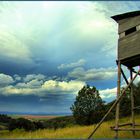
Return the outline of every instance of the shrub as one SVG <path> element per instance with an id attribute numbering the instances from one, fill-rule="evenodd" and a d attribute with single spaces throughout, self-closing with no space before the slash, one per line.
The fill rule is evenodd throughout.
<path id="1" fill-rule="evenodd" d="M 72 125 L 76 124 L 75 120 L 73 116 L 63 116 L 65 117 L 60 117 L 52 119 L 45 121 L 44 120 L 44 124 L 45 128 L 51 129 L 55 129 L 55 130 L 59 128 L 63 128 L 68 126 L 72 126 Z"/>
<path id="2" fill-rule="evenodd" d="M 36 122 L 33 122 L 35 126 L 35 129 L 44 129 L 45 127 L 43 122 L 39 121 L 34 121 Z"/>
<path id="3" fill-rule="evenodd" d="M 8 123 L 13 119 L 5 114 L 0 114 L 0 122 L 4 123 Z"/>
<path id="4" fill-rule="evenodd" d="M 25 129 L 23 130 L 28 131 L 35 130 L 35 126 L 34 123 L 28 120 L 23 118 L 18 118 L 20 119 L 14 119 L 10 121 L 9 126 L 10 127 L 8 127 L 10 131 L 11 131 L 17 128 L 21 129 Z"/>

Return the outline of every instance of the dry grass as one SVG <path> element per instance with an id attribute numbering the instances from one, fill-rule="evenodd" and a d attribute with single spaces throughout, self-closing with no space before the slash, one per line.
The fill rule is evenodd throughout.
<path id="1" fill-rule="evenodd" d="M 11 132 L 7 131 L 1 131 L 0 134 L 0 138 L 87 138 L 92 131 L 94 129 L 95 125 L 90 125 L 92 126 L 76 126 L 70 127 L 54 130 L 45 129 L 43 130 L 39 130 L 32 132 L 26 132 L 22 130 L 16 130 Z M 96 133 L 95 132 L 94 138 L 114 138 L 114 131 L 111 131 L 110 128 L 114 123 L 114 121 L 106 121 L 108 122 L 104 122 Z M 132 132 L 120 132 L 119 135 L 120 138 L 133 138 Z M 121 119 L 120 123 L 129 122 L 130 119 L 128 118 L 125 118 Z M 140 116 L 136 116 L 136 121 L 139 125 L 140 123 Z M 136 132 L 135 138 L 140 138 L 140 132 Z"/>

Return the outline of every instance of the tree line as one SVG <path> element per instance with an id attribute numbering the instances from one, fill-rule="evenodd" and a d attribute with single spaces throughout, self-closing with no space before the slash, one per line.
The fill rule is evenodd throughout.
<path id="1" fill-rule="evenodd" d="M 0 124 L 4 125 L 5 126 L 11 131 L 18 128 L 19 129 L 24 129 L 26 131 L 31 131 L 39 129 L 41 129 L 45 128 L 42 122 L 41 124 L 41 121 L 31 121 L 27 119 L 22 118 L 18 118 L 16 119 L 15 117 L 15 119 L 5 114 L 0 114 Z"/>

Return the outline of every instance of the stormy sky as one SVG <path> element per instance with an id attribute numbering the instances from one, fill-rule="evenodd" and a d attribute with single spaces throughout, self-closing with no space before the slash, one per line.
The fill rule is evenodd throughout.
<path id="1" fill-rule="evenodd" d="M 55 1 L 51 2 L 51 1 L 10 2 L 0 2 L 0 112 L 4 111 L 15 112 L 44 113 L 58 113 L 63 112 L 67 113 L 70 112 L 70 106 L 74 101 L 78 91 L 85 85 L 95 86 L 98 90 L 102 99 L 108 102 L 116 98 L 116 89 L 117 69 L 116 65 L 118 34 L 117 35 L 118 25 L 110 16 L 132 11 L 140 10 L 140 2 L 136 1 L 108 1 L 86 2 L 63 1 L 59 2 Z"/>

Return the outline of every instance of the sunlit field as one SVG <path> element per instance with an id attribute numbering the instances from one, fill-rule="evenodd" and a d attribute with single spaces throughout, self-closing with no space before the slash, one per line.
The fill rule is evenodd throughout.
<path id="1" fill-rule="evenodd" d="M 47 120 L 59 117 L 62 117 L 60 116 L 55 116 L 51 115 L 53 116 L 44 115 L 40 116 L 42 115 L 10 115 L 11 117 L 16 119 L 19 118 L 23 118 L 28 119 L 33 121 L 34 119 L 34 121 L 37 120 Z"/>
<path id="2" fill-rule="evenodd" d="M 74 125 L 76 126 L 68 127 L 64 128 L 55 130 L 51 129 L 47 129 L 39 130 L 32 132 L 26 132 L 23 130 L 15 130 L 11 132 L 10 132 L 7 130 L 0 131 L 0 137 L 3 138 L 87 138 L 92 131 L 94 129 L 95 125 L 87 126 L 82 126 Z M 111 131 L 110 126 L 114 125 L 114 121 L 107 121 L 106 123 L 105 121 L 97 131 L 94 136 L 94 138 L 114 138 L 115 134 L 115 132 L 113 131 Z M 119 132 L 119 137 L 122 138 L 140 138 L 140 132 L 136 132 L 136 135 L 134 136 L 133 137 L 132 132 Z M 120 119 L 120 123 L 125 123 L 130 121 L 130 118 L 127 117 L 127 118 Z M 139 124 L 140 124 L 140 115 L 137 115 L 136 118 L 136 123 Z"/>

